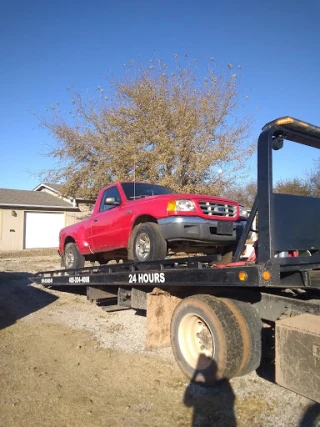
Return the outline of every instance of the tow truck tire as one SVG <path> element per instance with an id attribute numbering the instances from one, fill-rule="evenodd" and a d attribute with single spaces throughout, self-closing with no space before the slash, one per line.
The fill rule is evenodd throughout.
<path id="1" fill-rule="evenodd" d="M 79 252 L 75 243 L 70 242 L 65 246 L 64 255 L 64 263 L 65 269 L 75 269 L 84 267 L 85 262 L 85 258 Z"/>
<path id="2" fill-rule="evenodd" d="M 134 228 L 130 246 L 128 254 L 135 262 L 142 262 L 149 261 L 160 260 L 165 258 L 167 254 L 167 244 L 162 234 L 158 224 L 150 222 L 146 222 L 138 225 Z"/>
<path id="3" fill-rule="evenodd" d="M 237 376 L 243 376 L 255 370 L 259 367 L 261 361 L 262 345 L 262 329 L 263 325 L 261 319 L 253 306 L 249 303 L 232 299 L 221 299 L 233 313 L 236 318 L 240 328 L 242 335 L 244 352 L 241 366 Z"/>
<path id="4" fill-rule="evenodd" d="M 172 317 L 171 326 L 171 346 L 178 365 L 187 377 L 194 382 L 206 386 L 211 386 L 221 379 L 229 379 L 237 375 L 242 363 L 244 351 L 242 333 L 237 320 L 233 313 L 223 301 L 211 295 L 196 295 L 183 299 L 176 307 Z"/>

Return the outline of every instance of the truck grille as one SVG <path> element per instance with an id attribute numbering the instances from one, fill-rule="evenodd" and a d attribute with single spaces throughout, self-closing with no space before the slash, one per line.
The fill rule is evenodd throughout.
<path id="1" fill-rule="evenodd" d="M 223 217 L 231 217 L 231 218 L 236 216 L 236 206 L 228 204 L 212 202 L 208 202 L 202 201 L 198 203 L 202 211 L 205 215 Z"/>

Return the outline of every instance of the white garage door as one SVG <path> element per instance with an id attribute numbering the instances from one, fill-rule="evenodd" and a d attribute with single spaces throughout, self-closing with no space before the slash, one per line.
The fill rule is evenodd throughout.
<path id="1" fill-rule="evenodd" d="M 49 213 L 29 212 L 25 212 L 25 241 L 24 248 L 44 248 L 59 247 L 59 232 L 65 225 L 65 220 L 64 213 Z"/>

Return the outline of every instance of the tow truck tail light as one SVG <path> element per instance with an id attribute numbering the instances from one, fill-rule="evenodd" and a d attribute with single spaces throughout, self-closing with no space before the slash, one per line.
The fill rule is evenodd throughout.
<path id="1" fill-rule="evenodd" d="M 265 270 L 262 274 L 262 278 L 266 281 L 270 280 L 271 276 L 270 272 L 266 270 L 266 272 Z"/>
<path id="2" fill-rule="evenodd" d="M 284 117 L 286 118 L 282 118 L 275 121 L 276 124 L 278 125 L 289 124 L 294 122 L 294 119 L 290 117 Z"/>

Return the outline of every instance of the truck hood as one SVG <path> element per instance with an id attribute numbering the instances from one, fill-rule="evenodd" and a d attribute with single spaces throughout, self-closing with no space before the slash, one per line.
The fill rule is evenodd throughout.
<path id="1" fill-rule="evenodd" d="M 202 201 L 208 201 L 228 204 L 235 205 L 239 205 L 239 203 L 233 200 L 232 200 L 225 198 L 215 196 L 203 195 L 199 194 L 177 193 L 175 194 L 171 194 L 151 196 L 144 198 L 140 198 L 133 201 L 129 201 L 132 203 L 136 203 L 149 201 L 154 200 L 162 200 L 166 201 L 182 199 L 187 199 L 197 201 L 197 202 Z"/>

